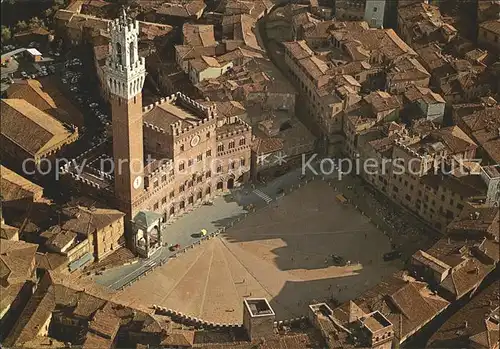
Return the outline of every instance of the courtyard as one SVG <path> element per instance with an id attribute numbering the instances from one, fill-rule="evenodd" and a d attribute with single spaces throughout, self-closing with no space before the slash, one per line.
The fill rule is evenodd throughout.
<path id="1" fill-rule="evenodd" d="M 208 321 L 223 323 L 242 323 L 242 300 L 246 297 L 266 297 L 273 307 L 278 320 L 293 318 L 307 314 L 307 307 L 311 302 L 334 299 L 341 302 L 354 298 L 386 276 L 401 268 L 401 261 L 383 262 L 382 255 L 392 249 L 389 238 L 351 205 L 343 205 L 336 198 L 337 192 L 324 181 L 315 180 L 253 213 L 217 237 L 205 241 L 154 270 L 117 294 L 117 298 L 124 304 L 159 305 Z M 335 265 L 331 255 L 338 255 L 351 262 L 344 266 Z M 222 226 L 224 222 L 211 222 Z"/>

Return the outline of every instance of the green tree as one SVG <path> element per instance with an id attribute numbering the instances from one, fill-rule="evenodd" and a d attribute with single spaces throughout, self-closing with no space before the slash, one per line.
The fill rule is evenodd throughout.
<path id="1" fill-rule="evenodd" d="M 18 21 L 16 25 L 16 29 L 17 31 L 21 31 L 27 29 L 28 27 L 27 23 L 24 21 Z"/>
<path id="2" fill-rule="evenodd" d="M 43 27 L 45 26 L 43 20 L 42 20 L 37 17 L 34 17 L 30 19 L 29 23 L 29 27 L 32 28 L 36 28 Z"/>
<path id="3" fill-rule="evenodd" d="M 11 39 L 12 34 L 10 28 L 5 26 L 1 26 L 1 42 L 3 43 Z"/>

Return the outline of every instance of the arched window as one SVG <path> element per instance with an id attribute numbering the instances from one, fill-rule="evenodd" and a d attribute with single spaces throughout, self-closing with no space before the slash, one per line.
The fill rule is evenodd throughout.
<path id="1" fill-rule="evenodd" d="M 120 43 L 116 43 L 116 53 L 117 57 L 116 57 L 119 64 L 122 65 L 122 48 Z"/>
<path id="2" fill-rule="evenodd" d="M 130 56 L 130 65 L 132 66 L 134 63 L 134 52 L 135 48 L 133 40 L 131 43 L 130 41 L 130 48 L 129 46 L 130 52 L 129 51 Z"/>

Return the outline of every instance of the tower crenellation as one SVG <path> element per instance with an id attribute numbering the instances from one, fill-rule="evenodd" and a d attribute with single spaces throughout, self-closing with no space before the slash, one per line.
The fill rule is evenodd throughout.
<path id="1" fill-rule="evenodd" d="M 124 10 L 122 15 L 109 23 L 109 28 L 111 40 L 111 53 L 106 62 L 107 83 L 111 93 L 119 96 L 125 99 L 129 99 L 142 91 L 146 73 L 144 57 L 139 57 L 138 50 L 139 24 L 138 22 L 127 17 Z"/>

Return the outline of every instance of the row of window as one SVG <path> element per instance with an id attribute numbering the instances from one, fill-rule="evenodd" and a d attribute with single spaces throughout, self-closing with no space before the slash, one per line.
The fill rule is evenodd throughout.
<path id="1" fill-rule="evenodd" d="M 201 162 L 203 159 L 203 154 L 199 154 L 196 158 L 196 162 Z M 185 162 L 181 162 L 179 165 L 179 170 L 181 171 L 185 169 Z M 211 149 L 210 149 L 205 152 L 205 158 L 210 157 L 212 156 L 211 151 Z M 193 159 L 189 159 L 188 162 L 188 167 L 192 166 L 194 164 L 194 160 Z"/>
<path id="2" fill-rule="evenodd" d="M 201 190 L 196 193 L 196 200 L 201 200 L 203 196 L 203 194 Z M 195 196 L 194 195 L 190 195 L 187 200 L 189 204 L 193 204 Z M 153 208 L 155 211 L 159 210 L 160 204 L 159 200 L 158 202 L 154 203 Z M 184 209 L 185 207 L 185 201 L 183 200 L 179 202 L 179 209 Z M 164 206 L 167 204 L 167 198 L 166 196 L 161 199 L 161 205 Z M 205 191 L 205 195 L 207 195 L 211 194 L 211 188 L 207 187 Z M 175 208 L 173 205 L 170 209 L 169 214 L 172 215 L 175 213 Z M 221 182 L 217 184 L 217 189 L 222 189 L 222 184 L 221 186 Z M 169 196 L 172 200 L 173 197 L 173 193 L 172 191 Z"/>
<path id="3" fill-rule="evenodd" d="M 219 144 L 217 147 L 217 151 L 219 152 L 223 152 L 225 148 L 224 145 L 225 144 Z M 230 141 L 228 145 L 228 149 L 234 149 L 235 147 L 235 141 L 233 140 L 231 141 Z M 246 140 L 245 138 L 241 138 L 239 141 L 239 146 L 243 146 L 246 144 Z"/>

